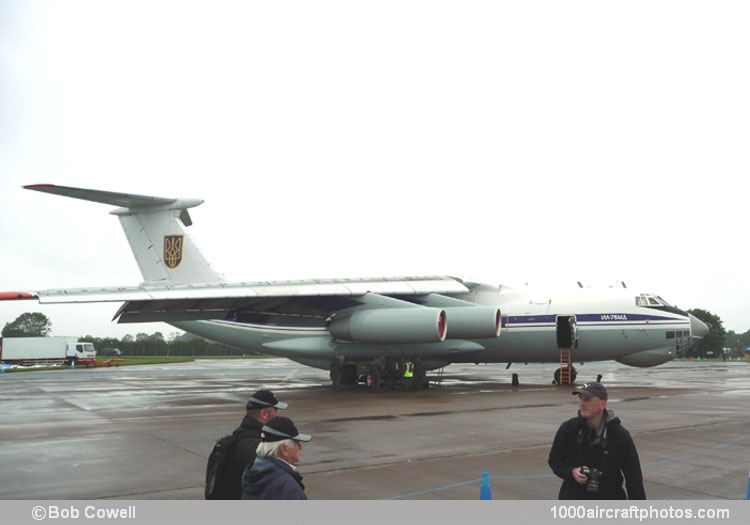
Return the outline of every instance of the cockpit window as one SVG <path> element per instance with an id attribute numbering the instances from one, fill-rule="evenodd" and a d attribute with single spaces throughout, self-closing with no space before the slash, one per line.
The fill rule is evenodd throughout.
<path id="1" fill-rule="evenodd" d="M 636 297 L 635 300 L 636 306 L 646 307 L 653 306 L 657 306 L 670 307 L 669 303 L 668 303 L 659 296 L 656 296 L 652 294 L 642 294 Z"/>
<path id="2" fill-rule="evenodd" d="M 657 299 L 665 306 L 672 306 L 660 296 L 657 296 Z"/>

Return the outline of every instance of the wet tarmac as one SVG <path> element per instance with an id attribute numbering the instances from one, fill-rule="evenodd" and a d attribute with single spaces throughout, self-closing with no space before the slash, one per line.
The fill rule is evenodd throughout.
<path id="1" fill-rule="evenodd" d="M 372 392 L 363 387 L 339 392 L 330 391 L 327 373 L 279 359 L 258 360 L 202 361 L 181 364 L 1 374 L 2 422 L 0 429 L 0 499 L 201 499 L 205 462 L 216 438 L 231 431 L 241 420 L 246 399 L 258 388 L 270 388 L 291 407 L 286 412 L 313 441 L 305 445 L 299 470 L 304 475 L 308 497 L 316 499 L 478 499 L 481 471 L 490 472 L 494 499 L 555 499 L 560 484 L 545 462 L 558 424 L 575 414 L 578 405 L 569 388 L 550 384 L 554 365 L 471 365 L 453 365 L 445 369 L 440 383 L 426 390 Z M 579 383 L 601 375 L 610 392 L 610 405 L 633 435 L 641 457 L 648 499 L 744 499 L 750 462 L 750 363 L 682 361 L 642 370 L 609 362 L 578 365 Z M 511 387 L 511 373 L 519 373 L 520 387 Z"/>

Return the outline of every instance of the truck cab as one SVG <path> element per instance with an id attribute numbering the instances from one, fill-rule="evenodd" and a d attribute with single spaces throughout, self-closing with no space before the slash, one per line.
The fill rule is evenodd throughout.
<path id="1" fill-rule="evenodd" d="M 96 349 L 92 343 L 78 342 L 73 343 L 68 343 L 66 350 L 66 361 L 70 364 L 77 362 L 90 362 L 96 359 Z"/>

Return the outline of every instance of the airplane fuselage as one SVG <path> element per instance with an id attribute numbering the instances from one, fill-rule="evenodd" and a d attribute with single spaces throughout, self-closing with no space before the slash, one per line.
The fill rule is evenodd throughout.
<path id="1" fill-rule="evenodd" d="M 406 356 L 421 358 L 428 369 L 444 366 L 453 362 L 497 363 L 559 362 L 561 344 L 560 337 L 570 319 L 574 320 L 575 329 L 573 357 L 576 362 L 622 359 L 638 354 L 643 356 L 641 364 L 631 362 L 637 366 L 650 366 L 669 360 L 688 344 L 692 322 L 687 313 L 674 308 L 653 308 L 638 306 L 635 299 L 637 295 L 627 290 L 613 289 L 596 290 L 580 289 L 554 294 L 539 295 L 532 291 L 481 286 L 467 294 L 455 295 L 457 299 L 482 305 L 499 307 L 502 313 L 503 325 L 500 337 L 474 340 L 450 339 L 450 318 L 446 341 L 434 343 L 406 344 L 381 344 L 338 341 L 331 336 L 325 326 L 270 326 L 225 320 L 217 321 L 188 321 L 171 323 L 176 327 L 212 340 L 251 351 L 284 357 L 312 366 L 328 369 L 332 360 L 341 359 L 354 362 L 384 357 Z"/>

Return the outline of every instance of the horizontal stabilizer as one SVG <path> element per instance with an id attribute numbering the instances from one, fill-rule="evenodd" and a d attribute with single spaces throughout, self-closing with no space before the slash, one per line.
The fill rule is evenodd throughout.
<path id="1" fill-rule="evenodd" d="M 118 217 L 146 283 L 169 283 L 174 284 L 197 283 L 218 283 L 224 281 L 223 277 L 216 273 L 184 228 L 193 224 L 188 209 L 204 203 L 201 199 L 167 198 L 46 184 L 24 185 L 26 189 L 119 207 L 110 212 Z"/>
<path id="2" fill-rule="evenodd" d="M 161 206 L 173 203 L 178 200 L 175 198 L 165 198 L 130 194 L 106 191 L 70 187 L 48 184 L 24 185 L 25 189 L 37 191 L 84 200 L 94 202 L 127 208 L 136 208 L 157 206 Z"/>

